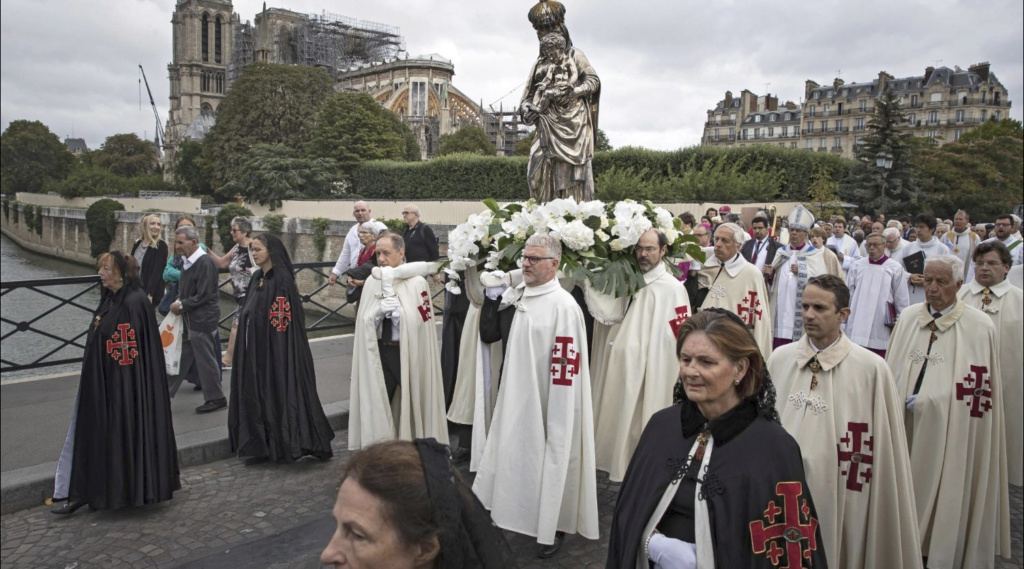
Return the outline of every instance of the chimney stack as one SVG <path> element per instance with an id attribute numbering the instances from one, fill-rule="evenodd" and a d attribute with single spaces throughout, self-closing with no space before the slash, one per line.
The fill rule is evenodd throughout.
<path id="1" fill-rule="evenodd" d="M 804 99 L 809 100 L 812 91 L 820 86 L 819 84 L 811 80 L 805 80 L 805 95 Z"/>

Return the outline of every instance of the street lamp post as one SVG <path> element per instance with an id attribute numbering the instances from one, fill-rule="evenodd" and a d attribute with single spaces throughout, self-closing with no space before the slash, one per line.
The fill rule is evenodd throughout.
<path id="1" fill-rule="evenodd" d="M 876 166 L 883 170 L 883 178 L 881 190 L 881 202 L 880 213 L 886 213 L 886 200 L 887 178 L 893 165 L 893 156 L 884 150 L 876 155 Z"/>

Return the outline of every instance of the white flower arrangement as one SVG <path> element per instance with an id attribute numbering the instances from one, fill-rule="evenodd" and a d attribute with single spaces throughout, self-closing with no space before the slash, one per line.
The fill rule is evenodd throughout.
<path id="1" fill-rule="evenodd" d="M 572 197 L 539 204 L 532 200 L 500 206 L 494 199 L 485 200 L 488 210 L 471 216 L 449 233 L 448 249 L 451 269 L 464 270 L 473 266 L 491 271 L 515 269 L 527 239 L 534 233 L 557 235 L 564 246 L 560 267 L 567 277 L 578 281 L 587 280 L 601 292 L 619 297 L 632 294 L 645 284 L 633 250 L 642 234 L 652 228 L 660 229 L 667 236 L 670 257 L 685 252 L 701 261 L 704 256 L 694 237 L 681 234 L 679 220 L 666 210 L 650 203 L 625 200 L 608 204 L 597 200 L 577 203 Z"/>

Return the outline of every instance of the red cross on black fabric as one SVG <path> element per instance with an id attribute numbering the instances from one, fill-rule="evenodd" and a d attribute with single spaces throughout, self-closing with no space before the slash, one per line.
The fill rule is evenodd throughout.
<path id="1" fill-rule="evenodd" d="M 271 326 L 275 328 L 279 333 L 287 330 L 292 319 L 292 314 L 290 308 L 290 303 L 287 297 L 280 296 L 275 299 L 269 311 L 269 319 Z"/>
<path id="2" fill-rule="evenodd" d="M 106 351 L 119 365 L 124 366 L 131 365 L 138 355 L 136 331 L 132 329 L 130 323 L 122 323 L 117 325 L 117 330 L 112 334 L 111 338 L 106 341 Z"/>
<path id="3" fill-rule="evenodd" d="M 803 565 L 803 559 L 810 560 L 813 552 L 817 549 L 816 534 L 818 520 L 810 515 L 810 510 L 806 498 L 802 498 L 803 486 L 801 482 L 778 482 L 775 492 L 782 499 L 781 507 L 775 499 L 770 501 L 763 513 L 764 519 L 753 520 L 749 525 L 753 553 L 766 556 L 773 566 L 782 569 L 800 569 Z M 781 515 L 781 520 L 776 521 Z"/>

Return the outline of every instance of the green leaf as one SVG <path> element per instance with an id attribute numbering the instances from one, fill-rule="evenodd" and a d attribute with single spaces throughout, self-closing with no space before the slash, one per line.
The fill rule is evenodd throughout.
<path id="1" fill-rule="evenodd" d="M 482 202 L 485 206 L 489 208 L 493 213 L 498 213 L 501 208 L 499 206 L 497 201 L 493 198 L 485 198 Z"/>

